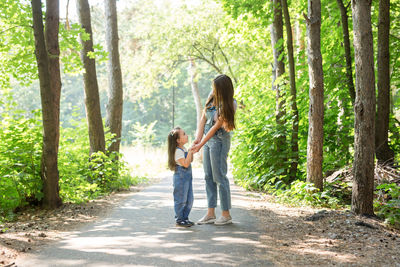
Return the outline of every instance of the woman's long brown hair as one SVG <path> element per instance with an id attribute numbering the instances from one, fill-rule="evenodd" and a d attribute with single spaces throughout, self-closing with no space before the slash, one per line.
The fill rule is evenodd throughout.
<path id="1" fill-rule="evenodd" d="M 213 81 L 213 92 L 211 97 L 207 100 L 206 107 L 213 101 L 218 111 L 219 116 L 223 120 L 223 124 L 224 128 L 228 131 L 235 129 L 235 116 L 234 101 L 233 97 L 234 93 L 233 83 L 229 76 L 223 74 L 217 76 Z"/>
<path id="2" fill-rule="evenodd" d="M 171 170 L 175 171 L 176 167 L 175 157 L 175 153 L 177 146 L 177 141 L 179 138 L 179 133 L 181 129 L 180 127 L 175 127 L 173 130 L 172 129 L 168 135 L 167 143 L 168 141 L 168 168 Z"/>

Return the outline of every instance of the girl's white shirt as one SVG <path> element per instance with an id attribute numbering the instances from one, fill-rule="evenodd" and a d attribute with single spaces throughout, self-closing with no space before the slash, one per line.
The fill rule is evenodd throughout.
<path id="1" fill-rule="evenodd" d="M 175 154 L 175 160 L 176 164 L 182 166 L 178 161 L 178 160 L 182 158 L 185 159 L 185 157 L 184 152 L 187 152 L 187 150 L 184 146 L 183 149 L 184 151 L 183 151 L 179 148 L 176 149 Z"/>

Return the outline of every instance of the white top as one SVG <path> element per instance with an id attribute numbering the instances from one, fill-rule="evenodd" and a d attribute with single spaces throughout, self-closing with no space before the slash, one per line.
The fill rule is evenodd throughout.
<path id="1" fill-rule="evenodd" d="M 187 150 L 184 146 L 183 149 L 184 150 L 183 152 L 182 149 L 178 148 L 176 149 L 175 154 L 175 160 L 176 164 L 182 166 L 178 161 L 178 160 L 182 158 L 185 159 L 185 158 L 184 151 L 185 151 L 186 153 L 187 151 Z"/>

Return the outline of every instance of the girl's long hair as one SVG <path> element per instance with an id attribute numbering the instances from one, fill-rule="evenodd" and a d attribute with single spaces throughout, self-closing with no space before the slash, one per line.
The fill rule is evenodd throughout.
<path id="1" fill-rule="evenodd" d="M 234 93 L 233 83 L 229 76 L 223 74 L 217 76 L 213 81 L 212 85 L 213 87 L 213 93 L 209 98 L 206 103 L 206 107 L 213 102 L 217 109 L 220 117 L 223 121 L 224 128 L 228 131 L 235 129 L 235 116 L 234 101 L 233 97 Z"/>
<path id="2" fill-rule="evenodd" d="M 175 153 L 177 146 L 177 141 L 179 138 L 179 132 L 181 128 L 179 127 L 174 127 L 176 128 L 172 129 L 168 135 L 167 141 L 168 143 L 168 168 L 173 171 L 175 171 L 176 167 L 175 157 Z"/>

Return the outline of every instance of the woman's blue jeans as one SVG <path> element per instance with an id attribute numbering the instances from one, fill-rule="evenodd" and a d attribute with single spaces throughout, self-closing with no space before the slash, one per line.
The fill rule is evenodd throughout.
<path id="1" fill-rule="evenodd" d="M 217 205 L 217 191 L 219 191 L 221 209 L 224 211 L 231 209 L 231 198 L 229 181 L 227 177 L 227 160 L 229 149 L 230 149 L 231 139 L 230 133 L 221 129 L 204 145 L 203 160 L 203 164 L 205 175 L 206 189 L 208 205 L 208 208 L 215 208 Z"/>
<path id="2" fill-rule="evenodd" d="M 187 220 L 193 204 L 193 198 L 192 175 L 192 170 L 190 165 L 188 169 L 181 166 L 177 165 L 176 170 L 173 176 L 173 183 L 174 191 L 173 189 L 175 217 L 176 222 Z"/>

